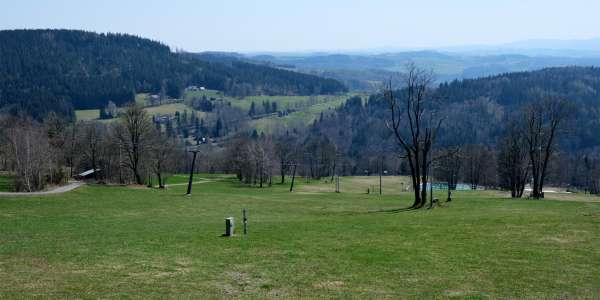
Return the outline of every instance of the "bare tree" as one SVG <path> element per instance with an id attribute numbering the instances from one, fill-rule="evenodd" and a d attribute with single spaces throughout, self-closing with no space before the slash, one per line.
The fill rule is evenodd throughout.
<path id="1" fill-rule="evenodd" d="M 66 161 L 69 166 L 69 177 L 73 177 L 73 172 L 75 167 L 75 163 L 78 153 L 76 148 L 77 148 L 79 124 L 75 122 L 69 127 L 66 135 L 68 140 L 65 145 L 66 146 L 65 153 L 66 157 Z"/>
<path id="2" fill-rule="evenodd" d="M 496 170 L 494 152 L 484 145 L 474 144 L 464 145 L 462 150 L 464 157 L 463 173 L 463 177 L 467 182 L 471 184 L 471 189 L 475 190 L 482 184 L 489 183 L 489 179 Z"/>
<path id="3" fill-rule="evenodd" d="M 286 173 L 290 167 L 291 163 L 294 159 L 295 152 L 297 147 L 296 147 L 294 138 L 288 135 L 276 142 L 275 147 L 275 153 L 279 163 L 279 167 L 281 179 L 281 184 L 285 184 L 285 177 Z"/>
<path id="4" fill-rule="evenodd" d="M 461 164 L 462 155 L 461 154 L 460 148 L 448 148 L 436 152 L 438 152 L 435 158 L 436 162 L 435 167 L 436 178 L 441 178 L 447 182 L 447 202 L 450 202 L 452 200 L 451 195 L 451 190 L 456 190 Z"/>
<path id="5" fill-rule="evenodd" d="M 507 189 L 510 189 L 512 198 L 521 198 L 523 194 L 529 171 L 527 160 L 526 142 L 522 133 L 515 122 L 511 122 L 508 126 L 504 137 L 498 142 L 498 150 L 497 171 L 499 178 L 500 186 Z"/>
<path id="6" fill-rule="evenodd" d="M 105 134 L 102 129 L 102 125 L 98 123 L 88 123 L 82 125 L 82 130 L 80 139 L 78 145 L 83 159 L 94 172 L 94 179 L 98 180 L 99 161 L 101 146 L 104 135 Z"/>
<path id="7" fill-rule="evenodd" d="M 48 144 L 46 159 L 46 163 L 48 167 L 48 181 L 53 184 L 60 184 L 66 179 L 66 175 L 62 167 L 64 164 L 65 156 L 64 150 L 66 142 L 66 122 L 53 112 L 50 112 L 46 117 L 43 124 L 46 131 Z M 31 125 L 35 125 L 32 122 Z"/>
<path id="8" fill-rule="evenodd" d="M 389 105 L 390 117 L 387 121 L 387 125 L 393 132 L 396 140 L 403 151 L 409 165 L 414 193 L 414 201 L 411 208 L 422 208 L 427 200 L 427 192 L 428 172 L 431 161 L 431 152 L 436 133 L 442 123 L 442 118 L 436 119 L 431 100 L 426 96 L 434 76 L 429 72 L 420 69 L 413 64 L 408 64 L 404 88 L 396 94 L 390 83 L 384 91 L 384 96 Z"/>
<path id="9" fill-rule="evenodd" d="M 547 172 L 549 162 L 557 147 L 557 137 L 560 133 L 564 122 L 570 111 L 567 99 L 546 95 L 539 100 L 527 106 L 524 113 L 525 124 L 524 128 L 525 140 L 528 147 L 528 151 L 533 179 L 532 192 L 532 197 L 537 198 L 543 198 L 543 187 Z"/>
<path id="10" fill-rule="evenodd" d="M 175 140 L 157 132 L 150 147 L 150 156 L 152 160 L 152 170 L 156 175 L 158 180 L 159 188 L 164 188 L 165 186 L 166 173 L 175 171 L 172 169 L 176 165 L 175 158 L 178 153 L 178 144 Z"/>
<path id="11" fill-rule="evenodd" d="M 48 141 L 48 134 L 44 131 L 44 127 L 30 120 L 11 117 L 2 120 L 2 138 L 7 147 L 7 153 L 14 166 L 16 178 L 15 187 L 16 191 L 25 191 L 30 192 L 43 189 L 46 183 L 45 177 L 49 175 L 50 172 L 48 152 L 50 145 Z"/>
<path id="12" fill-rule="evenodd" d="M 122 163 L 131 170 L 137 184 L 143 184 L 141 173 L 143 157 L 149 146 L 149 137 L 153 128 L 151 121 L 144 109 L 140 106 L 133 104 L 127 107 L 115 129 L 116 137 L 126 157 Z"/>

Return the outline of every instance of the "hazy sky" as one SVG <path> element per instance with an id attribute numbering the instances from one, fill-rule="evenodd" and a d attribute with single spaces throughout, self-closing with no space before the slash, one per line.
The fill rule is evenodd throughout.
<path id="1" fill-rule="evenodd" d="M 145 1 L 113 0 L 0 0 L 0 29 L 31 28 L 59 28 L 82 29 L 100 32 L 123 32 L 159 40 L 171 46 L 191 51 L 217 50 L 230 51 L 277 51 L 363 49 L 386 47 L 413 48 L 475 44 L 493 44 L 530 39 L 572 39 L 600 37 L 600 0 L 429 0 L 372 0 L 368 1 L 346 0 L 299 0 L 295 1 L 275 0 L 195 0 Z"/>

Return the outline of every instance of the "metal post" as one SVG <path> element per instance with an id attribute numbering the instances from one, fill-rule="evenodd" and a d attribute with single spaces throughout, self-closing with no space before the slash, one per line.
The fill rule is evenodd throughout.
<path id="1" fill-rule="evenodd" d="M 192 185 L 194 170 L 195 162 L 197 154 L 198 151 L 193 151 L 193 158 L 191 167 L 190 172 L 189 180 L 188 184 L 187 191 L 186 195 L 191 195 Z"/>
<path id="2" fill-rule="evenodd" d="M 290 192 L 293 192 L 294 183 L 296 171 L 297 164 L 293 164 L 293 172 L 290 188 Z"/>
<path id="3" fill-rule="evenodd" d="M 433 207 L 433 165 L 431 160 L 432 158 L 432 152 L 430 149 L 430 166 L 429 164 L 430 172 L 430 178 L 429 182 L 430 186 L 430 207 Z M 426 202 L 426 199 L 425 200 Z"/>
<path id="4" fill-rule="evenodd" d="M 383 164 L 383 159 L 382 157 L 380 162 L 379 179 L 379 194 L 382 195 L 382 180 Z"/>
<path id="5" fill-rule="evenodd" d="M 234 235 L 234 219 L 233 217 L 229 217 L 225 219 L 226 230 L 224 236 L 226 236 L 230 237 Z"/>
<path id="6" fill-rule="evenodd" d="M 199 138 L 196 142 L 196 147 L 195 149 L 191 151 L 189 151 L 193 153 L 193 158 L 191 167 L 190 172 L 189 180 L 187 190 L 186 195 L 191 195 L 192 186 L 194 170 L 197 153 L 199 152 L 198 145 L 200 145 L 200 140 Z"/>
<path id="7" fill-rule="evenodd" d="M 247 209 L 244 208 L 243 211 L 243 226 L 244 224 L 243 233 L 245 237 L 247 234 L 247 220 L 248 222 L 247 213 Z"/>

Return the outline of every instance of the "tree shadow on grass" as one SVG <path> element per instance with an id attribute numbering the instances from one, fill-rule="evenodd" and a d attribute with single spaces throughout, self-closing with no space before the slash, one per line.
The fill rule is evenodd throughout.
<path id="1" fill-rule="evenodd" d="M 396 213 L 407 212 L 416 211 L 420 210 L 420 209 L 412 207 L 406 207 L 404 208 L 400 208 L 386 209 L 374 210 L 368 212 L 370 213 Z"/>

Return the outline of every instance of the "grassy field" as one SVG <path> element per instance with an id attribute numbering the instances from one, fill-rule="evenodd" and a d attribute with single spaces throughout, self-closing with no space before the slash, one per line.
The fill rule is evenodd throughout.
<path id="1" fill-rule="evenodd" d="M 333 193 L 333 184 L 321 182 L 306 183 L 299 178 L 297 191 L 289 194 L 287 185 L 261 189 L 243 186 L 229 176 L 197 176 L 192 197 L 184 197 L 185 185 L 171 187 L 165 190 L 121 187 L 88 186 L 66 194 L 42 197 L 0 198 L 0 298 L 194 298 L 198 299 L 237 298 L 354 298 L 358 299 L 439 298 L 539 298 L 600 298 L 600 203 L 598 198 L 573 195 L 560 195 L 561 200 L 512 200 L 497 192 L 455 192 L 455 201 L 433 210 L 397 211 L 410 203 L 410 194 L 391 186 L 406 179 L 388 176 L 383 189 L 396 195 L 366 195 L 364 187 L 378 184 L 378 177 L 342 178 L 342 194 Z M 235 216 L 239 228 L 242 208 L 249 209 L 249 236 L 222 237 L 224 217 Z M 186 176 L 173 176 L 184 183 Z"/>
<path id="2" fill-rule="evenodd" d="M 100 115 L 100 109 L 90 109 L 86 110 L 76 110 L 75 112 L 76 120 L 79 121 L 88 121 L 95 120 L 99 119 Z"/>
<path id="3" fill-rule="evenodd" d="M 190 113 L 195 111 L 194 109 L 188 106 L 183 103 L 172 103 L 158 106 L 151 106 L 145 108 L 149 115 L 154 115 L 158 114 L 163 115 L 168 114 L 173 115 L 177 112 L 183 113 L 186 109 Z M 100 122 L 109 123 L 113 122 L 119 118 L 117 118 L 102 120 L 98 120 L 100 109 L 93 109 L 89 110 L 76 110 L 75 112 L 77 121 L 91 121 L 96 120 Z M 196 111 L 196 114 L 200 117 L 202 117 L 207 113 Z M 141 104 L 144 102 L 138 102 Z"/>
<path id="4" fill-rule="evenodd" d="M 149 115 L 161 114 L 162 115 L 169 114 L 173 115 L 177 112 L 183 113 L 183 112 L 187 110 L 189 114 L 190 113 L 195 111 L 194 109 L 182 103 L 174 103 L 170 104 L 166 104 L 158 106 L 148 107 L 145 108 Z M 201 112 L 197 112 L 198 116 L 202 117 L 203 113 Z"/>
<path id="5" fill-rule="evenodd" d="M 321 112 L 326 112 L 331 111 L 340 106 L 349 98 L 358 94 L 351 93 L 343 95 L 294 96 L 250 96 L 242 98 L 229 97 L 217 91 L 210 90 L 187 92 L 184 99 L 204 96 L 218 100 L 229 102 L 234 106 L 246 111 L 250 109 L 251 104 L 253 101 L 259 110 L 263 102 L 273 102 L 277 103 L 278 110 L 282 111 L 288 109 L 296 110 L 285 117 L 271 116 L 250 121 L 250 126 L 254 128 L 259 132 L 272 133 L 276 127 L 286 129 L 304 126 L 311 123 L 318 118 Z"/>
<path id="6" fill-rule="evenodd" d="M 296 111 L 284 117 L 271 116 L 251 121 L 250 126 L 260 132 L 273 133 L 276 128 L 281 129 L 288 129 L 296 127 L 302 127 L 311 123 L 320 116 L 321 112 L 329 112 L 342 105 L 348 98 L 359 94 L 331 95 L 305 96 L 251 96 L 240 99 L 223 95 L 221 92 L 213 90 L 204 90 L 200 91 L 186 92 L 184 99 L 188 100 L 193 97 L 207 96 L 209 98 L 231 102 L 232 105 L 245 111 L 249 110 L 251 103 L 254 101 L 257 107 L 261 107 L 263 101 L 276 102 L 280 111 L 287 109 L 292 109 Z M 200 118 L 206 118 L 210 113 L 196 111 L 191 107 L 183 103 L 172 103 L 156 106 L 149 106 L 144 109 L 151 115 L 161 114 L 162 115 L 168 114 L 173 115 L 177 112 L 183 113 L 186 109 L 190 113 L 195 111 Z M 92 109 L 90 110 L 75 110 L 77 121 L 85 121 L 98 120 L 99 117 L 100 109 Z M 148 94 L 137 94 L 135 100 L 138 105 L 146 106 L 145 100 Z M 104 123 L 111 123 L 117 119 L 99 120 Z"/>
<path id="7" fill-rule="evenodd" d="M 142 106 L 146 106 L 146 98 L 150 95 L 147 93 L 139 93 L 135 95 L 135 103 Z"/>
<path id="8" fill-rule="evenodd" d="M 0 192 L 12 192 L 14 189 L 14 177 L 9 175 L 0 173 Z"/>
<path id="9" fill-rule="evenodd" d="M 272 133 L 275 128 L 282 128 L 287 129 L 297 127 L 303 127 L 310 124 L 315 120 L 318 119 L 321 113 L 333 112 L 338 107 L 342 105 L 350 96 L 347 95 L 338 97 L 322 98 L 315 104 L 303 107 L 299 110 L 282 117 L 272 116 L 251 121 L 251 125 L 259 131 L 259 132 Z M 298 103 L 303 103 L 301 99 Z"/>

